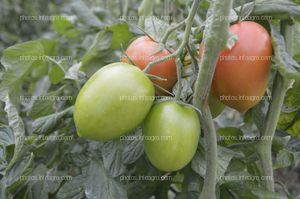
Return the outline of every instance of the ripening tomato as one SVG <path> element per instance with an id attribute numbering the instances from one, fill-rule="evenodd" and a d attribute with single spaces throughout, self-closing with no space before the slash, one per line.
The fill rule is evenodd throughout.
<path id="1" fill-rule="evenodd" d="M 264 95 L 266 89 L 269 76 L 270 67 L 272 52 L 272 47 L 271 38 L 266 29 L 257 23 L 249 21 L 243 21 L 231 26 L 229 30 L 232 33 L 238 36 L 238 40 L 231 49 L 224 50 L 220 53 L 213 79 L 212 86 L 212 90 L 223 103 L 243 113 L 258 103 Z M 200 55 L 202 55 L 204 47 L 202 43 L 200 46 Z"/>
<path id="2" fill-rule="evenodd" d="M 74 119 L 78 135 L 93 140 L 111 140 L 119 137 L 119 136 L 129 132 L 140 124 L 144 120 L 152 105 L 154 98 L 154 88 L 152 83 L 146 75 L 137 67 L 124 63 L 119 62 L 119 63 L 110 64 L 100 69 L 88 80 L 80 91 L 75 103 L 74 114 Z"/>
<path id="3" fill-rule="evenodd" d="M 173 101 L 166 101 L 154 105 L 144 121 L 144 137 L 145 151 L 151 163 L 160 170 L 169 172 L 178 170 L 184 167 L 192 160 L 197 148 L 200 136 L 200 122 L 196 111 L 192 107 L 181 105 Z"/>
<path id="4" fill-rule="evenodd" d="M 151 62 L 160 58 L 165 57 L 171 54 L 167 49 L 161 49 L 160 44 L 152 40 L 147 36 L 142 36 L 135 40 L 130 44 L 125 52 L 132 62 L 142 70 Z M 150 74 L 166 79 L 167 80 L 152 80 L 154 83 L 167 90 L 170 91 L 176 82 L 177 78 L 176 73 L 176 66 L 175 59 L 173 58 L 157 64 L 150 70 Z M 123 56 L 122 61 L 129 63 L 131 63 L 126 56 Z M 167 94 L 159 89 L 156 89 L 158 94 Z"/>

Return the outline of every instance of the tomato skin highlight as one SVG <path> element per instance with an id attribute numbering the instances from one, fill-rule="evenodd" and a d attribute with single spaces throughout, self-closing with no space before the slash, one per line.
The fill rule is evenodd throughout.
<path id="1" fill-rule="evenodd" d="M 139 125 L 144 119 L 151 108 L 154 98 L 154 88 L 152 83 L 148 77 L 137 67 L 124 63 L 119 62 L 107 65 L 98 70 L 85 84 L 78 94 L 75 104 L 74 111 L 74 119 L 78 135 L 82 137 L 94 140 L 111 140 L 116 138 L 129 132 Z"/>
<path id="2" fill-rule="evenodd" d="M 231 49 L 224 50 L 220 53 L 213 79 L 212 85 L 212 89 L 214 93 L 224 104 L 237 110 L 242 113 L 243 113 L 257 104 L 264 95 L 267 85 L 269 76 L 272 52 L 272 44 L 270 35 L 264 27 L 257 23 L 249 21 L 243 21 L 231 26 L 229 30 L 232 33 L 238 36 L 238 40 Z M 203 53 L 203 43 L 200 46 L 200 57 Z"/>
<path id="3" fill-rule="evenodd" d="M 144 138 L 145 151 L 151 163 L 160 170 L 169 172 L 179 170 L 188 164 L 192 159 L 197 149 L 200 137 L 200 122 L 197 113 L 193 108 L 179 104 L 173 101 L 167 101 L 154 105 L 144 122 L 144 131 L 145 140 Z M 159 138 L 155 140 L 151 140 L 151 138 Z"/>
<path id="4" fill-rule="evenodd" d="M 133 41 L 128 47 L 126 51 L 125 50 L 126 55 L 131 59 L 128 60 L 125 55 L 122 59 L 123 62 L 130 63 L 130 60 L 132 61 L 134 65 L 138 66 L 141 70 L 145 69 L 147 65 L 151 62 L 156 60 L 167 56 L 171 54 L 167 49 L 161 49 L 160 44 L 152 40 L 147 36 L 142 36 Z M 162 78 L 166 79 L 166 81 L 162 80 L 151 80 L 156 84 L 165 89 L 171 91 L 173 87 L 177 80 L 176 67 L 175 59 L 173 58 L 157 64 L 151 69 L 149 73 Z M 158 94 L 166 94 L 166 93 L 157 88 Z"/>

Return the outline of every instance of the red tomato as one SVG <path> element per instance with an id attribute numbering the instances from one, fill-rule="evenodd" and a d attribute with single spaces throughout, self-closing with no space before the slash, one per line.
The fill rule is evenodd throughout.
<path id="1" fill-rule="evenodd" d="M 161 50 L 161 46 L 156 42 L 152 40 L 146 36 L 142 36 L 132 42 L 128 47 L 125 53 L 130 58 L 134 65 L 138 66 L 142 70 L 151 62 L 160 58 L 167 56 L 171 54 L 166 48 Z M 166 79 L 166 81 L 151 79 L 154 83 L 167 90 L 170 91 L 176 82 L 177 78 L 176 73 L 176 66 L 175 59 L 170 59 L 155 65 L 150 71 L 150 74 Z M 124 56 L 122 60 L 124 62 L 130 63 L 130 61 Z M 160 90 L 160 89 L 156 89 L 159 94 L 165 93 Z"/>
<path id="2" fill-rule="evenodd" d="M 231 49 L 224 50 L 220 53 L 213 79 L 212 85 L 212 89 L 216 96 L 225 104 L 243 113 L 258 103 L 264 95 L 267 86 L 269 75 L 272 52 L 272 47 L 271 38 L 266 29 L 257 23 L 249 21 L 243 21 L 245 22 L 240 22 L 231 26 L 229 30 L 232 33 L 238 36 L 238 40 Z M 200 46 L 200 55 L 203 54 L 203 43 Z"/>

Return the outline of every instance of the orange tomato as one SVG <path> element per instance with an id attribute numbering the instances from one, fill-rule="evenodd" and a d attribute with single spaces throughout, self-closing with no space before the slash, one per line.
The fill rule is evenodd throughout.
<path id="1" fill-rule="evenodd" d="M 171 54 L 167 49 L 161 49 L 160 44 L 152 40 L 147 36 L 142 36 L 133 41 L 128 47 L 125 52 L 132 62 L 142 70 L 151 62 Z M 176 71 L 176 66 L 175 59 L 173 58 L 157 64 L 153 66 L 149 73 L 167 80 L 158 80 L 152 79 L 153 82 L 166 90 L 171 91 L 172 87 L 173 87 L 177 80 Z M 124 62 L 131 63 L 126 56 L 123 56 L 122 61 Z M 167 94 L 159 89 L 156 89 L 158 94 Z"/>
<path id="2" fill-rule="evenodd" d="M 212 91 L 224 104 L 237 110 L 242 113 L 246 112 L 249 109 L 257 104 L 262 98 L 266 90 L 269 76 L 270 67 L 272 52 L 272 44 L 270 35 L 264 27 L 257 23 L 249 21 L 243 21 L 231 26 L 229 30 L 232 33 L 238 36 L 238 40 L 231 49 L 224 50 L 220 53 L 213 79 L 212 86 Z M 200 46 L 200 56 L 203 54 L 204 50 L 203 42 Z"/>

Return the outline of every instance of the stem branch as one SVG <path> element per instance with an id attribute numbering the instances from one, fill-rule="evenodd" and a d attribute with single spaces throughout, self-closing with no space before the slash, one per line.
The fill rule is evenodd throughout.
<path id="1" fill-rule="evenodd" d="M 183 26 L 184 24 L 185 26 L 185 21 L 186 20 L 182 21 L 174 26 L 169 28 L 164 34 L 162 37 L 162 38 L 160 42 L 160 43 L 165 44 L 166 44 L 168 38 L 171 33 L 177 29 Z"/>
<path id="2" fill-rule="evenodd" d="M 262 175 L 267 176 L 269 180 L 265 180 L 265 186 L 268 190 L 273 192 L 274 190 L 273 168 L 272 159 L 272 142 L 280 115 L 281 111 L 281 107 L 283 106 L 285 96 L 291 81 L 281 76 L 277 70 L 274 81 L 272 91 L 272 100 L 269 106 L 268 112 L 267 113 L 265 125 L 261 136 L 269 137 L 272 139 L 261 139 L 258 144 L 257 150 L 259 155 L 262 166 Z M 285 37 L 286 43 L 286 49 L 288 53 L 292 53 L 292 49 L 291 40 L 292 40 L 291 33 L 292 33 L 291 29 L 292 27 L 281 22 L 282 31 Z"/>
<path id="3" fill-rule="evenodd" d="M 262 175 L 269 178 L 265 182 L 266 188 L 270 191 L 274 191 L 274 181 L 273 177 L 272 158 L 272 154 L 271 150 L 272 146 L 272 142 L 281 110 L 281 108 L 284 102 L 285 95 L 290 81 L 286 81 L 277 71 L 275 78 L 274 83 L 272 90 L 272 100 L 269 107 L 266 119 L 266 122 L 263 131 L 261 135 L 272 139 L 261 139 L 258 144 L 258 153 L 260 157 L 262 164 Z"/>
<path id="4" fill-rule="evenodd" d="M 153 12 L 154 2 L 156 1 L 150 0 L 143 0 L 139 8 L 138 9 L 138 13 L 139 17 L 138 26 L 142 29 L 144 29 L 145 25 L 145 19 L 147 16 L 151 16 Z"/>
<path id="5" fill-rule="evenodd" d="M 182 64 L 179 56 L 177 59 L 176 57 L 176 64 L 177 80 L 177 84 L 178 88 L 177 92 L 175 96 L 175 100 L 178 101 L 180 100 L 182 88 L 182 81 L 181 76 Z"/>
<path id="6" fill-rule="evenodd" d="M 201 122 L 203 125 L 206 141 L 206 171 L 203 188 L 200 197 L 202 199 L 216 199 L 215 189 L 217 170 L 217 146 L 216 131 L 214 126 L 212 116 L 208 104 L 207 99 L 211 84 L 218 57 L 220 52 L 226 45 L 227 40 L 229 37 L 228 29 L 229 25 L 229 20 L 221 20 L 221 16 L 228 16 L 230 12 L 232 5 L 232 0 L 217 0 L 211 4 L 211 10 L 210 21 L 208 18 L 204 36 L 205 40 L 205 47 L 204 54 L 200 62 L 199 71 L 195 85 L 195 90 L 193 98 L 193 104 L 202 111 Z"/>

